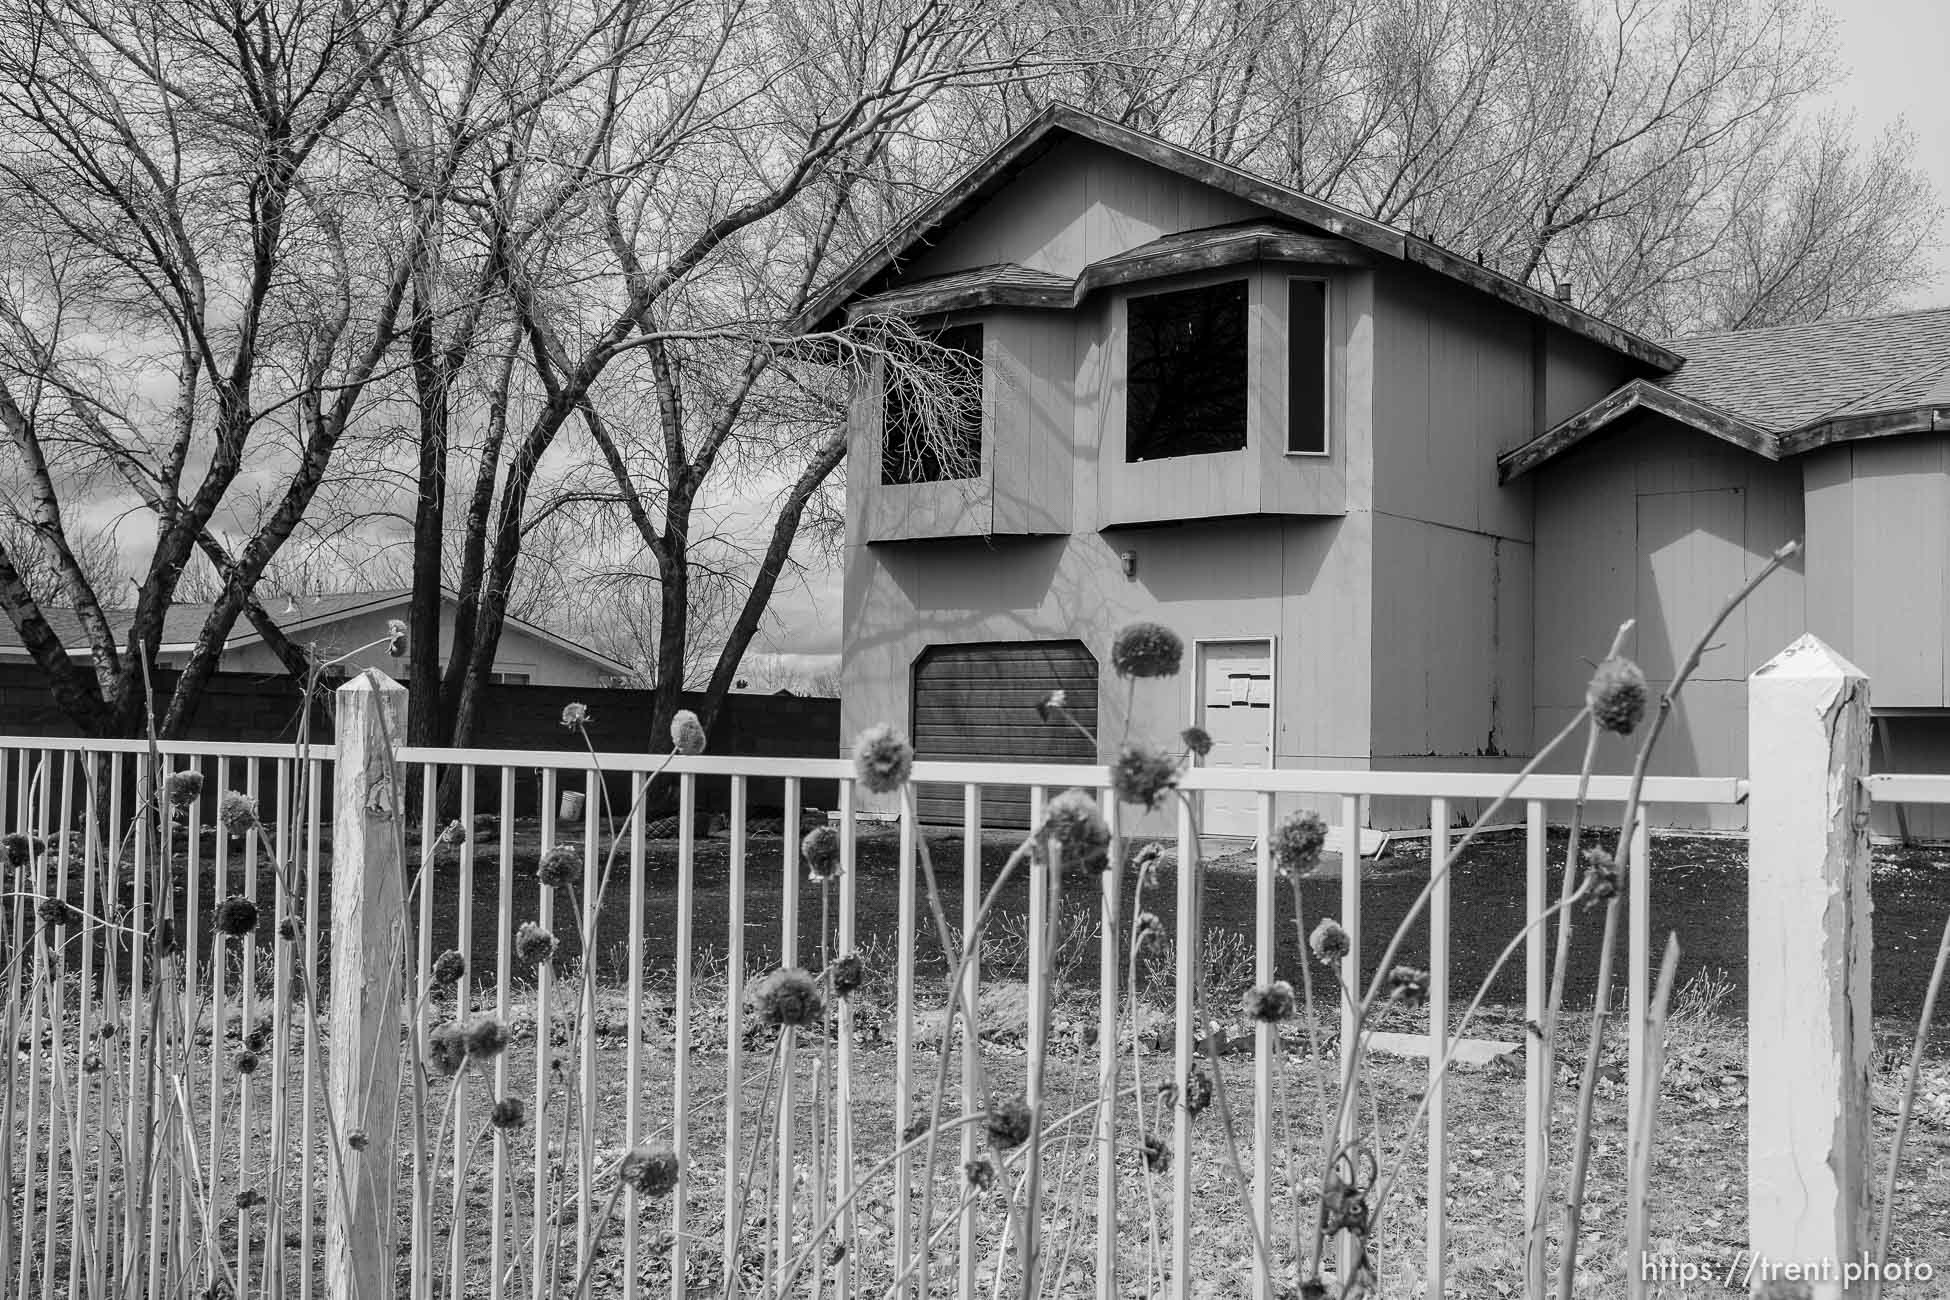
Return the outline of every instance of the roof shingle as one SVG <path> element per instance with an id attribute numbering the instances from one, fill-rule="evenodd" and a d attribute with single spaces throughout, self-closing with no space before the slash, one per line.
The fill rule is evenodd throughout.
<path id="1" fill-rule="evenodd" d="M 1950 402 L 1950 307 L 1880 317 L 1769 328 L 1700 336 L 1673 341 L 1667 345 L 1687 358 L 1681 369 L 1657 381 L 1676 392 L 1738 416 L 1772 432 L 1781 433 L 1823 419 Z"/>

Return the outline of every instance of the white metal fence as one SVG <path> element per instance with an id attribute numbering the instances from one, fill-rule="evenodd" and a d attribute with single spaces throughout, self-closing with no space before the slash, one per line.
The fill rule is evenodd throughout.
<path id="1" fill-rule="evenodd" d="M 513 808 L 517 773 L 541 769 L 541 820 L 533 833 L 508 816 L 418 877 L 411 905 L 421 988 L 448 943 L 468 958 L 455 992 L 406 1009 L 418 1029 L 470 1005 L 517 1023 L 517 1050 L 497 1057 L 488 1091 L 456 1089 L 438 1123 L 457 1138 L 431 1197 L 400 1158 L 396 1176 L 410 1295 L 540 1296 L 575 1273 L 622 1153 L 660 1134 L 687 1156 L 661 1222 L 630 1213 L 615 1240 L 623 1295 L 718 1293 L 753 1258 L 768 1269 L 817 1248 L 799 1293 L 850 1296 L 866 1283 L 863 1233 L 885 1257 L 923 1259 L 916 1291 L 976 1295 L 985 1217 L 963 1186 L 962 1167 L 981 1153 L 972 1122 L 943 1139 L 931 1220 L 921 1222 L 921 1145 L 896 1153 L 931 1092 L 936 1061 L 915 1017 L 943 988 L 919 968 L 940 962 L 918 866 L 923 837 L 910 812 L 898 823 L 898 920 L 893 934 L 861 933 L 860 794 L 849 762 L 406 749 L 397 756 L 419 806 L 417 857 L 438 841 L 437 783 L 457 771 L 460 822 L 473 827 L 479 803 Z M 9 881 L 7 1041 L 16 1045 L 0 1157 L 13 1214 L 0 1258 L 14 1295 L 52 1297 L 138 1277 L 150 1298 L 220 1285 L 237 1295 L 310 1297 L 322 1289 L 326 1200 L 345 1163 L 326 1147 L 347 1141 L 321 1103 L 325 1041 L 305 1012 L 334 946 L 321 910 L 335 783 L 332 750 L 162 744 L 165 767 L 202 773 L 205 789 L 170 834 L 175 936 L 193 1020 L 157 1066 L 145 1051 L 148 957 L 164 907 L 141 837 L 130 837 L 139 743 L 0 739 L 8 827 L 46 838 L 50 848 Z M 761 778 L 784 783 L 774 954 L 786 966 L 815 961 L 803 933 L 818 909 L 831 908 L 832 957 L 878 938 L 895 954 L 891 1112 L 869 1100 L 854 1002 L 839 1002 L 837 1034 L 781 1075 L 783 1125 L 741 1083 L 764 1073 L 741 1014 L 758 896 L 749 790 Z M 1509 788 L 1505 775 L 1230 769 L 1189 771 L 1184 788 L 1246 790 L 1258 795 L 1256 979 L 1276 978 L 1274 872 L 1267 845 L 1277 811 L 1300 798 L 1333 801 L 1339 826 L 1358 825 L 1363 797 L 1427 798 L 1434 865 L 1451 844 L 1450 801 L 1495 799 Z M 1440 1070 L 1454 1022 L 1447 878 L 1430 895 L 1426 1280 L 1439 1296 L 1448 1258 L 1445 1196 L 1451 1163 Z M 1120 1132 L 1121 1087 L 1100 1088 L 1073 1159 L 1091 1166 L 1095 1291 L 1110 1296 L 1143 1228 L 1127 1211 L 1144 1178 Z M 1117 828 L 1106 768 L 921 763 L 914 779 L 962 786 L 965 811 L 959 872 L 966 934 L 984 888 L 981 794 L 984 787 L 1029 786 L 1037 821 L 1046 795 L 1075 785 L 1098 791 Z M 1091 883 L 1099 996 L 1094 1048 L 1099 1079 L 1119 1080 L 1130 919 L 1121 853 Z M 1574 798 L 1575 778 L 1540 774 L 1514 787 L 1526 848 L 1525 1017 L 1542 1020 L 1546 987 L 1547 811 Z M 1628 971 L 1629 1078 L 1636 1090 L 1651 961 L 1649 843 L 1642 821 L 1631 841 Z M 1189 1294 L 1195 1198 L 1192 1135 L 1181 1087 L 1172 1115 L 1168 1239 L 1172 1295 Z M 677 785 L 674 879 L 655 881 L 647 812 L 605 806 L 601 773 L 643 781 L 667 766 Z M 1275 1026 L 1260 1025 L 1245 1116 L 1259 1201 L 1279 1196 L 1288 1172 L 1274 1163 Z M 837 781 L 842 869 L 828 896 L 804 881 L 798 832 L 807 780 Z M 1194 872 L 1176 872 L 1176 1080 L 1192 1069 Z M 1543 1196 L 1544 1075 L 1534 1036 L 1528 1036 L 1521 1174 L 1526 1212 Z M 573 963 L 525 968 L 512 949 L 519 916 L 531 917 L 604 963 L 599 980 L 576 982 Z M 723 879 L 699 880 L 698 779 L 716 773 L 731 782 Z M 583 850 L 578 916 L 512 862 L 572 841 Z M 1342 872 L 1338 914 L 1352 941 L 1340 979 L 1359 990 L 1381 944 L 1362 931 L 1362 872 Z M 1740 802 L 1741 780 L 1650 778 L 1643 795 L 1651 806 Z M 216 792 L 239 789 L 260 801 L 269 842 L 211 833 Z M 264 909 L 256 942 L 225 940 L 210 927 L 215 902 L 236 894 Z M 1878 776 L 1867 783 L 1875 798 L 1950 803 L 1950 778 Z M 57 942 L 34 943 L 38 899 L 69 898 L 90 919 Z M 612 896 L 628 896 L 627 922 L 604 921 L 596 901 L 611 816 L 621 845 Z M 985 1048 L 979 1019 L 960 1028 L 960 1093 L 973 1111 Z M 191 1136 L 159 1178 L 140 1177 L 172 1123 Z M 486 1125 L 494 1100 L 523 1098 L 528 1127 L 501 1134 Z M 1031 866 L 1031 934 L 1050 905 L 1044 865 Z M 1617 814 L 1625 779 L 1597 777 L 1588 800 Z M 1178 861 L 1196 853 L 1191 812 L 1180 811 Z M 827 1237 L 811 1246 L 818 1209 L 845 1206 Z M 584 795 L 578 823 L 553 816 L 566 791 Z M 1047 966 L 1030 963 L 1029 1007 L 1040 1008 Z M 706 1002 L 696 956 L 722 954 Z M 740 1187 L 751 1167 L 770 1171 L 749 1203 Z M 834 1187 L 808 1188 L 807 1168 L 830 1169 Z M 977 963 L 965 975 L 971 1008 L 983 977 Z M 1341 1000 L 1344 1042 L 1354 1012 Z"/>

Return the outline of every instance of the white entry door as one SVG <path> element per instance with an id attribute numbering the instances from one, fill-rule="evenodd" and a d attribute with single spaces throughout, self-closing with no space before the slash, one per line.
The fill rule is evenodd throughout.
<path id="1" fill-rule="evenodd" d="M 1212 751 L 1198 764 L 1203 767 L 1263 770 L 1271 766 L 1273 703 L 1272 644 L 1268 639 L 1201 643 L 1198 647 L 1197 701 L 1193 721 L 1207 731 L 1213 739 Z M 1210 791 L 1204 796 L 1200 828 L 1205 834 L 1247 836 L 1256 835 L 1257 795 L 1242 792 Z"/>

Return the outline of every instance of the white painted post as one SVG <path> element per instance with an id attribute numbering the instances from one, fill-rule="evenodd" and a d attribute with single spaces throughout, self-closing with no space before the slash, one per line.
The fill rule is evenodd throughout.
<path id="1" fill-rule="evenodd" d="M 396 821 L 403 813 L 393 770 L 391 743 L 404 739 L 408 692 L 378 669 L 368 669 L 337 690 L 337 757 L 335 762 L 328 1097 L 342 1149 L 327 1162 L 328 1176 L 345 1186 L 327 1197 L 326 1280 L 328 1300 L 378 1300 L 393 1297 L 396 1230 L 393 1195 L 398 1172 L 394 1157 L 396 1116 L 400 1097 L 401 937 L 394 931 L 403 915 L 403 871 Z"/>
<path id="2" fill-rule="evenodd" d="M 1867 774 L 1870 739 L 1869 679 L 1817 637 L 1805 634 L 1749 678 L 1749 1244 L 1756 1267 L 1750 1277 L 1754 1293 L 1838 1297 L 1855 1292 L 1843 1286 L 1840 1270 L 1868 1245 L 1870 1006 L 1870 917 Z"/>

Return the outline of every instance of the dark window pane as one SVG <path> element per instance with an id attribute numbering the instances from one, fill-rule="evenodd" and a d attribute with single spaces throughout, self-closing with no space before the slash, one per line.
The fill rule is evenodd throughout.
<path id="1" fill-rule="evenodd" d="M 1327 397 L 1326 286 L 1323 281 L 1295 279 L 1289 281 L 1289 411 L 1288 452 L 1323 453 L 1328 452 Z"/>
<path id="2" fill-rule="evenodd" d="M 1241 280 L 1211 286 L 1131 298 L 1128 307 L 1126 453 L 1128 461 L 1243 450 L 1247 444 L 1247 282 Z"/>
<path id="3" fill-rule="evenodd" d="M 982 407 L 980 398 L 983 333 L 979 322 L 946 327 L 930 339 L 936 349 L 920 360 L 959 387 L 957 412 L 942 428 L 940 394 L 933 396 L 937 427 L 930 429 L 924 414 L 928 407 L 914 382 L 893 376 L 884 386 L 883 419 L 882 482 L 888 484 L 904 484 L 979 477 L 981 460 Z"/>

